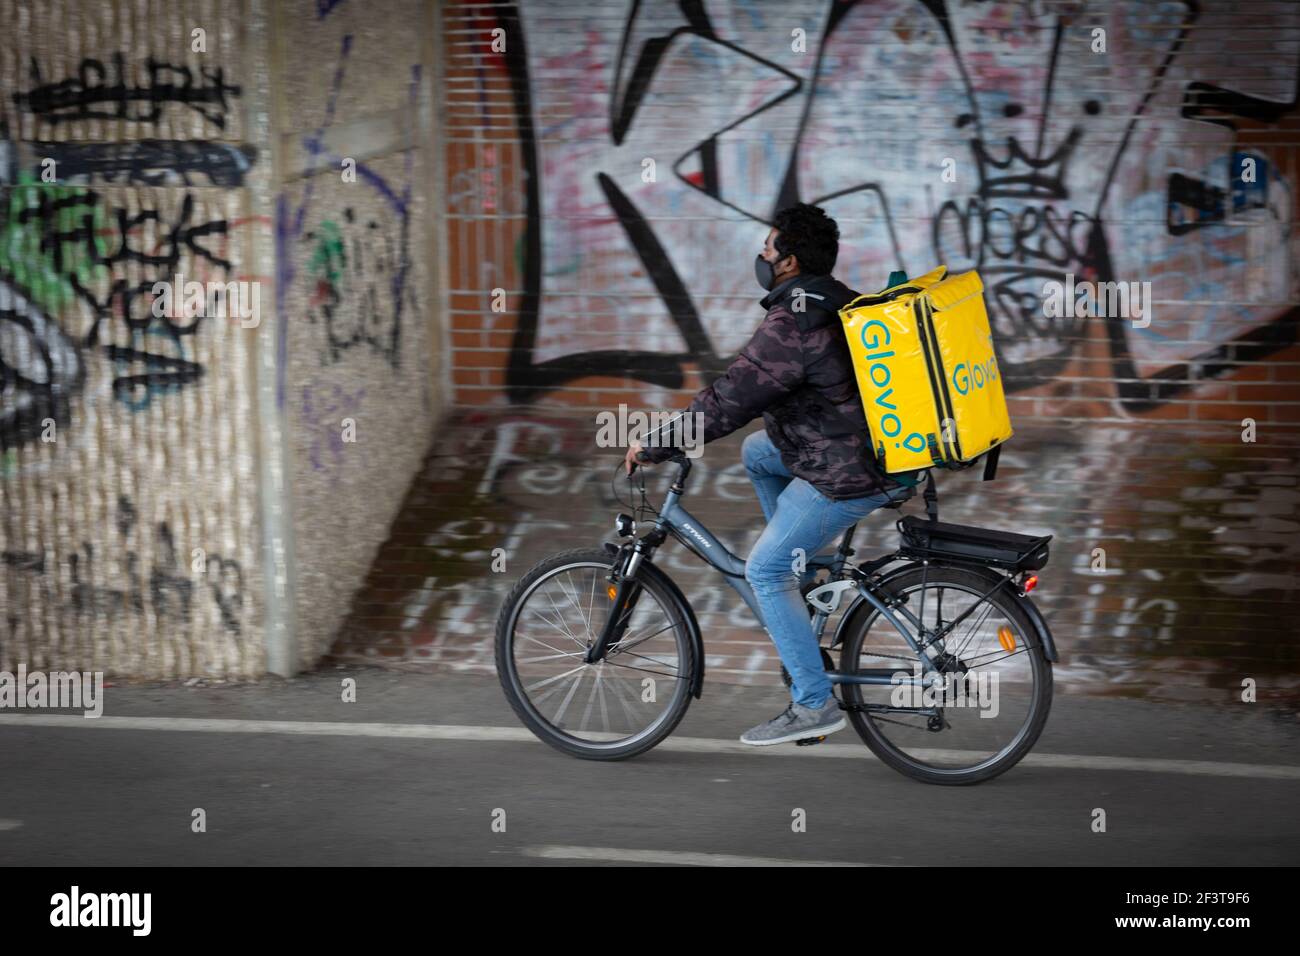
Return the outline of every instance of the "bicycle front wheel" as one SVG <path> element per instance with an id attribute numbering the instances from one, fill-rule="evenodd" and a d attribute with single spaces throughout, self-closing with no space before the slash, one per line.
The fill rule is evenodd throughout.
<path id="1" fill-rule="evenodd" d="M 600 662 L 588 665 L 583 658 L 608 620 L 612 603 L 609 593 L 612 558 L 607 552 L 592 549 L 562 552 L 540 562 L 525 575 L 507 597 L 498 620 L 496 639 L 496 669 L 509 703 L 524 724 L 542 741 L 568 754 L 586 759 L 621 760 L 650 750 L 670 734 L 686 713 L 697 663 L 685 608 L 669 587 L 647 572 L 637 576 L 642 588 L 624 632 Z"/>
<path id="2" fill-rule="evenodd" d="M 843 684 L 843 697 L 855 729 L 877 757 L 901 773 L 929 784 L 959 785 L 983 782 L 1013 767 L 1035 744 L 1047 719 L 1052 697 L 1052 672 L 1037 632 L 1007 586 L 983 598 L 994 582 L 990 577 L 963 569 L 931 566 L 902 573 L 888 587 L 921 622 L 926 633 L 934 634 L 958 620 L 934 651 L 943 686 L 919 687 L 915 682 L 922 671 L 918 655 L 889 621 L 870 605 L 859 605 L 857 620 L 849 625 L 841 656 L 842 673 L 891 673 L 892 684 Z M 905 615 L 897 615 L 915 641 L 925 642 Z"/>

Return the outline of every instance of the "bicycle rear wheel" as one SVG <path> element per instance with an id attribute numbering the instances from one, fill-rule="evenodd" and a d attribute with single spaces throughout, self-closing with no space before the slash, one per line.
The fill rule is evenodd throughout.
<path id="1" fill-rule="evenodd" d="M 587 759 L 612 760 L 628 758 L 647 751 L 667 737 L 682 719 L 690 702 L 692 681 L 698 664 L 687 621 L 689 616 L 676 594 L 651 573 L 640 573 L 641 591 L 622 636 L 600 663 L 588 664 L 582 659 L 609 619 L 611 556 L 601 549 L 565 551 L 542 560 L 525 575 L 507 597 L 498 620 L 496 639 L 496 670 L 509 703 L 524 724 L 544 742 L 568 754 Z"/>
<path id="2" fill-rule="evenodd" d="M 905 684 L 883 685 L 842 684 L 842 699 L 849 708 L 849 719 L 868 747 L 886 764 L 914 779 L 944 786 L 983 782 L 1010 769 L 1034 746 L 1047 719 L 1053 691 L 1051 664 L 1047 659 L 1037 632 L 1006 586 L 981 599 L 994 583 L 990 577 L 963 569 L 931 566 L 904 572 L 887 587 L 891 594 L 907 598 L 907 607 L 931 632 L 971 611 L 946 637 L 938 659 L 945 686 L 928 691 Z M 914 679 L 920 671 L 919 658 L 894 627 L 871 604 L 859 604 L 846 628 L 840 668 L 843 673 L 890 670 Z M 905 616 L 898 616 L 921 643 Z"/>

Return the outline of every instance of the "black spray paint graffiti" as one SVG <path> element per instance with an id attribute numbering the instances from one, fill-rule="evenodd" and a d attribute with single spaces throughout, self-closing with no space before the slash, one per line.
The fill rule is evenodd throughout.
<path id="1" fill-rule="evenodd" d="M 17 164 L 39 178 L 42 160 L 52 159 L 59 183 L 67 185 L 87 185 L 94 183 L 153 186 L 202 185 L 237 187 L 242 185 L 246 175 L 256 161 L 257 152 L 254 146 L 239 146 L 207 140 L 180 141 L 148 139 L 121 143 L 79 143 L 37 142 L 22 145 L 24 156 L 31 158 Z"/>
<path id="2" fill-rule="evenodd" d="M 410 209 L 414 180 L 414 150 L 405 152 L 403 179 L 399 190 L 363 161 L 354 165 L 358 180 L 367 184 L 400 221 L 396 246 L 386 234 L 382 249 L 367 270 L 359 254 L 354 254 L 360 274 L 368 279 L 346 290 L 337 283 L 351 279 L 347 266 L 348 248 L 345 233 L 354 234 L 352 213 L 345 217 L 350 224 L 348 230 L 321 228 L 318 245 L 309 259 L 317 273 L 310 308 L 323 310 L 319 316 L 312 312 L 311 321 L 326 325 L 327 342 L 321 354 L 322 365 L 338 361 L 352 346 L 364 342 L 387 359 L 394 371 L 400 366 L 400 340 L 404 309 L 418 307 L 410 277 Z M 275 223 L 277 260 L 276 309 L 283 315 L 287 307 L 286 298 L 297 276 L 294 244 L 304 239 L 308 213 L 312 207 L 316 177 L 310 177 L 297 204 L 284 193 L 277 198 Z M 323 125 L 302 137 L 302 145 L 315 157 L 335 166 L 344 158 L 330 153 L 323 141 L 324 130 L 332 123 L 336 105 L 347 74 L 353 36 L 347 33 L 341 38 L 340 51 L 325 107 Z M 280 322 L 277 343 L 277 404 L 283 408 L 287 392 L 285 372 L 288 365 L 288 322 Z M 346 307 L 353 310 L 351 324 L 332 328 L 337 310 L 347 301 L 348 294 L 370 299 Z M 421 65 L 412 64 L 407 101 L 414 110 L 420 89 Z M 386 288 L 376 281 L 381 262 Z M 391 326 L 385 319 L 391 308 Z M 366 226 L 358 238 L 365 240 Z"/>
<path id="3" fill-rule="evenodd" d="M 1037 143 L 992 137 L 955 29 L 949 0 L 916 0 L 916 20 L 938 33 L 957 66 L 967 107 L 953 115 L 956 127 L 968 131 L 979 182 L 966 202 L 947 201 L 932 220 L 931 251 L 938 261 L 956 260 L 985 274 L 999 354 L 1010 390 L 1033 388 L 1058 373 L 1073 356 L 1079 331 L 1073 318 L 1044 321 L 1041 304 L 1043 282 L 1073 272 L 1088 280 L 1112 281 L 1117 278 L 1103 217 L 1107 197 L 1134 132 L 1198 18 L 1197 4 L 1176 2 L 1159 6 L 1167 43 L 1134 108 L 1127 115 L 1121 139 L 1090 209 L 1060 209 L 1070 197 L 1069 172 L 1085 134 L 1077 122 L 1055 145 L 1043 142 L 1041 125 Z M 512 403 L 528 402 L 574 379 L 613 370 L 669 389 L 681 386 L 684 364 L 691 361 L 707 374 L 726 366 L 702 324 L 690 293 L 649 220 L 608 174 L 595 172 L 596 182 L 687 347 L 683 353 L 613 350 L 569 354 L 538 363 L 534 358 L 541 308 L 543 271 L 541 173 L 526 46 L 517 4 L 498 3 L 497 19 L 513 39 L 504 56 L 513 92 L 523 151 L 527 229 L 521 241 L 525 292 L 507 373 L 507 392 Z M 789 145 L 785 167 L 763 209 L 775 210 L 803 199 L 818 204 L 855 192 L 874 195 L 880 205 L 898 268 L 907 271 L 889 209 L 888 197 L 880 182 L 864 182 L 826 196 L 806 196 L 800 187 L 799 164 L 813 101 L 825 79 L 822 67 L 827 45 L 859 0 L 831 0 L 809 81 L 723 38 L 701 3 L 683 0 L 677 5 L 682 24 L 673 30 L 644 23 L 649 4 L 631 4 L 610 89 L 610 136 L 615 146 L 623 140 L 675 43 L 707 44 L 762 65 L 789 86 L 750 112 L 686 149 L 672 166 L 680 181 L 722 206 L 762 223 L 771 215 L 749 211 L 726 198 L 718 147 L 721 136 L 792 96 L 803 96 L 797 135 Z M 1236 362 L 1257 360 L 1296 341 L 1300 307 L 1292 309 L 1185 363 L 1140 378 L 1123 323 L 1106 323 L 1118 399 L 1131 412 L 1140 412 L 1181 393 L 1194 381 L 1222 374 Z M 1182 116 L 1236 129 L 1233 118 L 1271 121 L 1295 108 L 1297 101 L 1270 102 L 1199 82 L 1186 86 Z M 1178 205 L 1193 195 L 1201 222 L 1219 217 L 1213 200 L 1189 188 L 1189 177 L 1169 178 L 1169 204 Z M 1055 15 L 1043 97 L 1050 110 L 1067 10 Z M 1033 352 L 1007 355 L 1008 343 L 1029 341 Z M 1011 118 L 1024 111 L 1023 103 L 1006 102 L 1003 115 Z M 1084 116 L 1098 116 L 1104 104 L 1083 103 Z M 682 170 L 689 159 L 699 166 L 693 179 Z M 634 45 L 638 29 L 653 34 Z M 1188 231 L 1172 223 L 1171 236 Z"/>
<path id="4" fill-rule="evenodd" d="M 33 438 L 33 425 L 48 417 L 60 423 L 66 419 L 67 399 L 84 381 L 82 350 L 92 350 L 114 363 L 113 396 L 132 409 L 147 407 L 156 395 L 191 384 L 203 376 L 202 366 L 186 357 L 186 340 L 196 333 L 204 317 L 153 316 L 153 284 L 171 280 L 185 255 L 190 273 L 231 268 L 214 245 L 228 233 L 225 219 L 196 221 L 194 196 L 186 192 L 178 210 L 167 219 L 154 208 L 135 211 L 108 205 L 94 191 L 78 187 L 44 187 L 28 183 L 11 189 L 7 206 L 0 210 L 0 316 L 0 387 L 6 400 L 0 422 L 0 449 L 23 445 Z M 70 335 L 49 317 L 72 311 L 89 320 L 84 332 Z M 115 324 L 127 331 L 127 345 L 113 340 Z M 143 277 L 135 282 L 120 274 L 127 270 Z"/>
<path id="5" fill-rule="evenodd" d="M 200 67 L 197 86 L 194 73 L 188 66 L 171 64 L 148 58 L 145 63 L 146 83 L 136 88 L 127 84 L 124 54 L 117 52 L 112 55 L 112 75 L 102 60 L 87 58 L 82 60 L 75 76 L 52 82 L 44 82 L 38 61 L 33 56 L 29 69 L 31 89 L 13 94 L 13 101 L 20 108 L 53 123 L 87 119 L 112 119 L 158 123 L 167 104 L 178 104 L 189 108 L 220 129 L 225 129 L 229 97 L 238 97 L 242 91 L 238 85 L 226 85 L 222 68 Z"/>
<path id="6" fill-rule="evenodd" d="M 325 341 L 321 354 L 321 365 L 337 364 L 349 350 L 362 345 L 385 359 L 394 370 L 399 369 L 403 306 L 414 307 L 412 286 L 404 280 L 409 261 L 406 217 L 402 216 L 400 234 L 397 238 L 382 230 L 375 219 L 359 222 L 351 208 L 346 208 L 342 226 L 332 220 L 324 220 L 317 230 L 306 232 L 301 239 L 312 249 L 306 270 L 315 283 L 310 296 L 308 319 L 324 327 Z"/>
<path id="7" fill-rule="evenodd" d="M 94 583 L 96 567 L 103 559 L 89 542 L 83 540 L 79 550 L 67 556 L 71 584 L 68 609 L 77 616 L 102 616 L 111 621 L 122 615 L 150 610 L 161 620 L 183 623 L 190 620 L 196 593 L 206 587 L 226 632 L 241 634 L 247 601 L 243 571 L 238 561 L 215 554 L 206 555 L 201 570 L 184 573 L 181 569 L 191 565 L 178 551 L 174 535 L 167 521 L 157 522 L 154 531 L 155 557 L 147 571 L 141 568 L 140 553 L 130 542 L 139 525 L 137 510 L 129 497 L 119 495 L 115 525 L 122 546 L 113 556 L 125 565 L 125 586 L 115 587 Z M 20 572 L 46 577 L 48 564 L 44 553 L 5 551 L 0 554 L 0 563 Z"/>
<path id="8" fill-rule="evenodd" d="M 53 422 L 57 428 L 67 423 L 70 416 L 69 398 L 83 385 L 84 377 L 80 351 L 59 326 L 7 283 L 0 281 L 0 451 L 33 441 L 46 430 L 46 422 Z"/>
<path id="9" fill-rule="evenodd" d="M 1033 147 L 1007 136 L 1005 150 L 983 131 L 978 99 L 966 80 L 971 111 L 955 118 L 957 127 L 973 126 L 972 152 L 978 172 L 978 188 L 963 211 L 955 201 L 947 200 L 933 220 L 932 239 L 937 261 L 957 261 L 978 269 L 985 278 L 999 354 L 1011 390 L 1029 389 L 1056 376 L 1071 359 L 1082 321 L 1072 316 L 1045 320 L 1040 293 L 1046 280 L 1064 283 L 1069 272 L 1091 281 L 1117 280 L 1103 212 L 1124 154 L 1159 87 L 1184 46 L 1199 12 L 1193 3 L 1168 5 L 1172 18 L 1166 25 L 1167 45 L 1127 123 L 1091 209 L 1062 212 L 1052 204 L 1070 198 L 1069 170 L 1085 135 L 1077 121 L 1054 147 L 1042 140 L 1050 113 L 1045 109 Z M 1193 382 L 1231 371 L 1234 361 L 1254 361 L 1295 342 L 1300 308 L 1293 308 L 1265 324 L 1186 363 L 1160 370 L 1143 381 L 1132 356 L 1127 330 L 1121 322 L 1104 323 L 1111 350 L 1112 376 L 1120 403 L 1131 413 L 1146 411 L 1191 388 Z M 1294 108 L 1297 101 L 1269 104 L 1206 84 L 1192 83 L 1186 88 L 1182 116 L 1199 119 L 1214 111 L 1225 115 L 1207 120 L 1236 131 L 1231 116 L 1256 118 L 1267 112 L 1273 120 Z M 1047 73 L 1046 102 L 1049 106 L 1068 18 L 1059 15 L 1055 21 Z M 921 0 L 939 24 L 954 56 L 961 56 L 946 0 Z M 1045 356 L 1007 362 L 1004 343 L 1017 340 L 1036 340 L 1046 346 Z M 1173 172 L 1168 184 L 1169 234 L 1176 236 L 1186 233 L 1173 224 L 1173 210 L 1192 180 Z M 1008 101 L 1002 107 L 1004 116 L 1015 117 L 1024 111 L 1024 104 Z M 1082 105 L 1086 117 L 1102 113 L 1103 103 L 1090 99 Z M 961 247 L 947 247 L 945 239 L 958 234 Z M 1210 188 L 1197 180 L 1201 192 Z"/>

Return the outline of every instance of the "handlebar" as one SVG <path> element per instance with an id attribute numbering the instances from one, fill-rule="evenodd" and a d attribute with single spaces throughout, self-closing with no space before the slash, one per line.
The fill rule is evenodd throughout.
<path id="1" fill-rule="evenodd" d="M 692 466 L 690 458 L 679 449 L 674 451 L 672 455 L 661 463 L 677 462 L 679 466 L 679 472 L 673 486 L 679 493 L 686 478 L 689 474 Z M 642 464 L 634 459 L 632 463 L 632 467 L 628 474 L 629 479 Z"/>

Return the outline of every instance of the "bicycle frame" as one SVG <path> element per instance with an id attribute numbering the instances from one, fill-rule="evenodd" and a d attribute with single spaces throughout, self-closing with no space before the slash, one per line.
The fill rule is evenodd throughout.
<path id="1" fill-rule="evenodd" d="M 685 479 L 691 468 L 690 458 L 679 461 L 679 474 L 669 489 L 652 531 L 636 540 L 625 563 L 608 621 L 585 657 L 589 664 L 602 659 L 607 649 L 621 639 L 637 597 L 635 582 L 638 568 L 670 534 L 719 573 L 742 598 L 760 623 L 768 629 L 752 588 L 745 578 L 746 561 L 729 550 L 703 523 L 680 504 Z M 916 678 L 895 668 L 867 669 L 854 674 L 827 671 L 830 682 L 870 685 L 925 685 L 944 679 L 931 659 L 894 613 L 897 609 L 920 633 L 925 631 L 921 621 L 904 606 L 876 593 L 868 576 L 853 568 L 850 578 L 839 579 L 851 550 L 849 545 L 857 524 L 848 527 L 834 556 L 809 559 L 809 566 L 830 568 L 832 580 L 822 587 L 834 587 L 835 603 L 826 610 L 818 609 L 812 626 L 819 645 L 829 616 L 838 606 L 845 591 L 854 588 L 906 641 L 921 663 L 926 676 Z M 882 566 L 895 558 L 891 555 L 875 564 Z"/>

